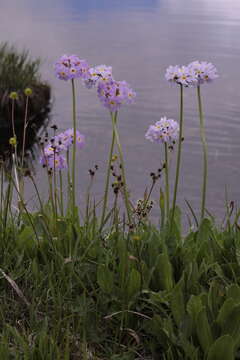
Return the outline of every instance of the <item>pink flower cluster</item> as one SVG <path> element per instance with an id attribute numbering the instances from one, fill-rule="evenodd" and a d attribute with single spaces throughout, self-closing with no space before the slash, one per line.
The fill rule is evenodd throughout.
<path id="1" fill-rule="evenodd" d="M 51 143 L 46 146 L 43 150 L 43 154 L 40 159 L 40 163 L 44 166 L 46 166 L 50 169 L 60 170 L 66 168 L 67 168 L 67 164 L 66 157 L 62 153 L 70 149 L 70 148 L 73 143 L 74 133 L 73 129 L 69 129 L 55 136 L 51 139 Z M 85 137 L 77 129 L 76 134 L 76 144 L 80 150 L 85 144 Z"/>

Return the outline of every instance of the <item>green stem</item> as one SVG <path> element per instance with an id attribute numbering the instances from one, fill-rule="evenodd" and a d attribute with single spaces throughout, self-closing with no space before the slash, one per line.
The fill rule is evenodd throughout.
<path id="1" fill-rule="evenodd" d="M 13 137 L 16 138 L 15 128 L 14 121 L 14 108 L 15 102 L 13 98 L 12 103 L 12 117 L 11 115 L 12 125 Z"/>
<path id="2" fill-rule="evenodd" d="M 169 169 L 168 152 L 168 146 L 166 142 L 165 145 L 165 183 L 166 201 L 167 218 L 168 220 L 169 212 L 169 206 L 170 208 L 169 201 Z"/>
<path id="3" fill-rule="evenodd" d="M 60 208 L 61 214 L 63 217 L 64 213 L 64 208 L 63 193 L 63 183 L 62 176 L 62 172 L 60 169 L 59 174 L 59 178 L 60 194 Z"/>
<path id="4" fill-rule="evenodd" d="M 67 171 L 68 187 L 68 206 L 70 209 L 71 204 L 71 200 L 72 186 L 71 180 L 70 167 L 70 154 L 68 149 L 66 155 L 67 161 L 67 165 L 68 171 Z"/>
<path id="5" fill-rule="evenodd" d="M 74 79 L 71 80 L 72 88 L 72 107 L 73 127 L 73 144 L 72 163 L 72 207 L 73 215 L 75 212 L 75 176 L 76 156 L 76 101 L 75 86 Z"/>
<path id="6" fill-rule="evenodd" d="M 183 85 L 180 85 L 180 121 L 179 128 L 178 149 L 177 159 L 176 170 L 175 182 L 174 189 L 173 202 L 172 209 L 171 226 L 172 226 L 174 219 L 176 204 L 177 194 L 179 178 L 180 169 L 181 157 L 182 142 L 183 130 L 183 123 L 184 119 L 183 114 Z"/>
<path id="7" fill-rule="evenodd" d="M 24 161 L 25 150 L 26 138 L 26 131 L 28 123 L 27 122 L 28 109 L 29 101 L 29 96 L 27 96 L 26 99 L 25 111 L 24 120 L 23 134 L 22 151 L 21 163 L 20 174 L 20 191 L 22 195 L 22 196 L 24 200 L 24 195 L 25 189 L 23 169 Z"/>
<path id="8" fill-rule="evenodd" d="M 129 224 L 131 224 L 131 213 L 129 200 L 127 188 L 125 172 L 123 157 L 122 149 L 120 141 L 116 124 L 117 124 L 117 115 L 114 120 L 113 118 L 112 120 L 113 130 L 114 130 L 116 142 L 118 149 L 120 159 L 122 175 L 123 179 L 124 187 L 123 185 L 124 193 L 125 205 L 126 207 L 128 219 Z"/>
<path id="9" fill-rule="evenodd" d="M 203 220 L 205 212 L 206 195 L 207 185 L 207 175 L 208 171 L 207 156 L 207 145 L 205 133 L 205 124 L 203 111 L 202 106 L 201 93 L 200 88 L 200 84 L 197 88 L 198 105 L 199 109 L 200 129 L 200 133 L 203 150 L 203 172 L 202 193 L 201 214 L 201 221 Z"/>
<path id="10" fill-rule="evenodd" d="M 3 203 L 4 199 L 3 190 L 4 186 L 3 188 L 4 176 L 4 170 L 3 166 L 4 166 L 2 162 L 1 167 L 1 193 L 0 198 L 1 198 L 0 202 L 1 206 L 1 220 L 3 220 Z"/>
<path id="11" fill-rule="evenodd" d="M 22 171 L 23 169 L 24 158 L 25 150 L 26 136 L 27 120 L 28 108 L 29 98 L 27 95 L 26 100 L 25 112 L 24 121 L 23 136 L 22 151 L 21 168 Z"/>
<path id="12" fill-rule="evenodd" d="M 33 176 L 31 174 L 29 177 L 32 182 L 33 185 L 36 192 L 37 196 L 41 209 L 42 214 L 44 214 L 44 208 L 43 203 L 41 199 L 40 193 L 39 192 L 35 181 Z"/>
<path id="13" fill-rule="evenodd" d="M 113 154 L 113 152 L 115 141 L 115 133 L 113 128 L 112 133 L 112 140 L 110 149 L 108 162 L 107 175 L 106 179 L 104 195 L 103 206 L 102 212 L 100 229 L 102 228 L 104 221 L 106 212 L 108 197 L 109 184 L 110 178 L 111 166 Z M 112 122 L 116 122 L 117 116 L 117 111 L 113 113 L 111 111 L 111 116 Z"/>
<path id="14" fill-rule="evenodd" d="M 53 180 L 54 190 L 53 188 L 54 199 L 56 215 L 56 219 L 58 215 L 58 207 L 57 200 L 58 196 L 57 189 L 57 177 L 56 170 L 55 159 L 56 153 L 54 150 L 54 159 L 53 176 Z"/>

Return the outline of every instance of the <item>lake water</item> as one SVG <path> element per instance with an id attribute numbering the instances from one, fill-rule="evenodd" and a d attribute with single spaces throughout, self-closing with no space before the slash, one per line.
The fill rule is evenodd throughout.
<path id="1" fill-rule="evenodd" d="M 30 49 L 32 57 L 39 56 L 43 59 L 42 78 L 48 80 L 53 89 L 54 102 L 52 114 L 52 122 L 57 123 L 61 131 L 71 126 L 71 107 L 70 84 L 54 78 L 53 64 L 63 53 L 75 53 L 84 58 L 92 65 L 103 64 L 112 65 L 115 79 L 128 81 L 137 93 L 136 104 L 121 109 L 119 121 L 119 129 L 126 160 L 128 182 L 134 200 L 142 197 L 146 184 L 150 185 L 149 173 L 156 170 L 163 159 L 162 147 L 146 141 L 144 135 L 149 125 L 155 122 L 163 115 L 178 120 L 179 88 L 170 86 L 164 79 L 165 70 L 168 65 L 185 64 L 197 59 L 213 62 L 218 69 L 220 77 L 214 83 L 203 88 L 209 150 L 209 175 L 207 208 L 221 217 L 225 200 L 225 187 L 227 186 L 229 199 L 239 201 L 240 165 L 240 74 L 239 70 L 240 52 L 240 0 L 50 0 L 0 0 L 0 41 L 8 41 L 20 48 Z M 107 112 L 98 101 L 95 93 L 84 88 L 79 81 L 78 92 L 78 129 L 87 136 L 87 145 L 79 155 L 79 191 L 80 197 L 86 188 L 88 180 L 87 170 L 95 164 L 100 166 L 94 187 L 96 197 L 101 196 L 104 182 L 104 172 L 111 139 L 111 122 Z M 179 202 L 183 204 L 186 197 L 197 210 L 200 199 L 202 155 L 201 151 L 195 93 L 194 89 L 185 89 L 185 126 Z M 37 171 L 40 187 L 44 192 L 43 172 L 37 165 Z M 152 214 L 157 215 L 157 208 Z"/>

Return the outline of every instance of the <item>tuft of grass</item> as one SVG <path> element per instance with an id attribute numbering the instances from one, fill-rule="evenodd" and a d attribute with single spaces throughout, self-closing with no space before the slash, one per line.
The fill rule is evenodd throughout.
<path id="1" fill-rule="evenodd" d="M 240 345 L 239 335 L 240 325 L 239 319 L 240 305 L 240 232 L 236 225 L 220 230 L 209 220 L 205 220 L 197 231 L 190 231 L 186 237 L 180 234 L 181 242 L 176 238 L 169 241 L 169 234 L 150 225 L 139 225 L 134 233 L 125 233 L 119 229 L 110 233 L 105 238 L 100 234 L 94 218 L 85 226 L 72 221 L 72 217 L 62 217 L 56 222 L 45 209 L 41 212 L 29 214 L 31 222 L 27 216 L 23 216 L 18 227 L 15 219 L 9 221 L 6 227 L 1 229 L 0 242 L 0 261 L 1 265 L 0 280 L 0 348 L 6 359 L 91 359 L 106 360 L 127 359 L 131 360 L 150 359 L 203 359 L 206 355 L 211 359 L 217 354 L 222 359 L 220 352 L 224 343 L 229 351 L 225 349 L 224 357 L 234 359 Z M 179 229 L 173 232 L 179 235 Z"/>

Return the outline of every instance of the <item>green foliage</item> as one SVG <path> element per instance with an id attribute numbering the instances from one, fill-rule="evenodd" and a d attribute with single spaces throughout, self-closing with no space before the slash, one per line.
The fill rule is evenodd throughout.
<path id="1" fill-rule="evenodd" d="M 24 120 L 27 112 L 27 120 L 25 143 L 25 149 L 31 152 L 36 142 L 38 132 L 46 124 L 51 105 L 50 100 L 51 96 L 49 84 L 41 80 L 40 73 L 40 59 L 31 59 L 27 50 L 20 51 L 14 47 L 9 46 L 7 42 L 0 45 L 0 96 L 1 100 L 0 107 L 0 127 L 1 131 L 0 154 L 4 160 L 9 160 L 8 165 L 11 161 L 12 146 L 9 143 L 9 139 L 13 138 L 12 119 L 13 107 L 14 109 L 14 124 L 17 141 L 17 155 L 21 153 L 23 145 L 23 136 Z M 26 99 L 28 95 L 28 106 L 26 106 Z M 29 157 L 27 162 L 31 163 Z"/>
<path id="2" fill-rule="evenodd" d="M 7 226 L 1 230 L 0 240 L 1 268 L 5 275 L 0 278 L 1 299 L 0 314 L 0 350 L 6 359 L 16 358 L 51 359 L 91 358 L 100 360 L 115 359 L 138 359 L 137 353 L 145 359 L 156 359 L 223 360 L 236 358 L 240 347 L 240 283 L 238 258 L 239 246 L 239 230 L 233 226 L 230 232 L 218 230 L 212 223 L 205 221 L 199 230 L 177 240 L 175 250 L 167 242 L 169 237 L 164 228 L 161 232 L 150 226 L 139 226 L 136 236 L 119 231 L 110 233 L 104 240 L 96 225 L 94 217 L 90 218 L 87 227 L 80 225 L 78 219 L 60 217 L 56 223 L 48 205 L 42 213 L 22 214 L 20 225 L 16 225 L 16 219 L 8 220 Z"/>
<path id="3" fill-rule="evenodd" d="M 25 88 L 33 86 L 40 81 L 39 73 L 40 59 L 32 60 L 29 59 L 29 52 L 25 51 L 19 52 L 14 47 L 10 47 L 7 43 L 3 43 L 0 47 L 0 72 L 1 88 L 8 92 L 8 96 L 11 91 L 15 91 L 24 90 Z"/>

